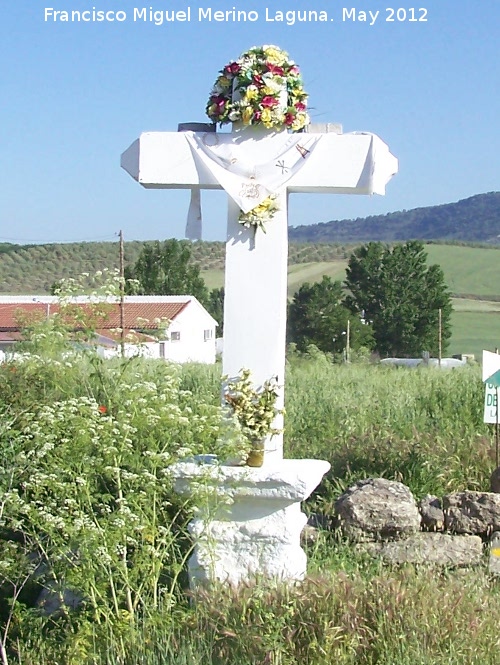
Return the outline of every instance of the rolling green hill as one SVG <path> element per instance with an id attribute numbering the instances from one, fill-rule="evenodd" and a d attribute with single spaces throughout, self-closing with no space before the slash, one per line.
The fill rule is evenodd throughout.
<path id="1" fill-rule="evenodd" d="M 457 202 L 436 206 L 419 208 L 359 219 L 334 221 L 290 228 L 290 239 L 299 242 L 338 242 L 360 243 L 370 241 L 379 241 L 390 242 L 414 239 L 431 240 L 448 240 L 500 244 L 500 192 L 493 192 L 474 196 Z"/>

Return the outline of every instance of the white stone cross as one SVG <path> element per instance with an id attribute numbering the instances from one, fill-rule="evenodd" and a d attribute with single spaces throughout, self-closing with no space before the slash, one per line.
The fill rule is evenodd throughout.
<path id="1" fill-rule="evenodd" d="M 306 151 L 303 166 L 277 192 L 278 210 L 265 226 L 266 232 L 245 228 L 238 222 L 240 207 L 229 197 L 226 249 L 224 323 L 223 375 L 236 378 L 242 369 L 250 370 L 256 388 L 275 376 L 281 388 L 277 408 L 283 407 L 286 333 L 288 230 L 287 209 L 289 193 L 384 194 L 386 182 L 397 172 L 397 161 L 378 137 L 368 133 L 337 134 L 324 132 L 310 154 Z M 184 189 L 220 189 L 221 185 L 204 160 L 192 150 L 185 132 L 148 132 L 141 135 L 122 155 L 121 166 L 145 188 Z M 249 162 L 260 164 L 267 143 L 276 132 L 250 127 L 233 133 L 239 143 L 239 149 Z M 275 435 L 266 441 L 264 463 L 271 464 L 283 458 L 283 435 Z M 217 141 L 218 136 L 228 138 L 228 133 L 216 134 L 206 133 L 201 139 L 209 145 Z M 301 137 L 311 139 L 315 133 L 293 134 L 300 149 Z M 282 161 L 277 159 L 270 167 L 282 168 Z M 280 430 L 282 423 L 279 415 L 274 425 Z"/>
<path id="2" fill-rule="evenodd" d="M 251 127 L 228 134 L 173 132 L 144 133 L 122 155 L 121 166 L 145 188 L 184 189 L 221 189 L 221 180 L 234 196 L 253 195 L 271 179 L 279 184 L 272 189 L 280 209 L 267 221 L 264 231 L 244 228 L 239 222 L 240 205 L 229 195 L 226 250 L 223 373 L 237 379 L 242 369 L 250 370 L 256 389 L 275 376 L 281 388 L 276 407 L 283 407 L 284 395 L 287 294 L 288 192 L 310 193 L 383 194 L 387 182 L 397 170 L 397 161 L 379 138 L 371 134 L 308 133 L 293 135 Z M 283 437 L 276 435 L 265 442 L 264 463 L 262 468 L 201 465 L 187 462 L 176 464 L 171 470 L 177 492 L 189 495 L 200 477 L 211 488 L 206 505 L 189 526 L 196 544 L 188 565 L 191 584 L 216 580 L 235 585 L 263 575 L 284 580 L 301 580 L 306 573 L 307 559 L 300 543 L 300 535 L 306 521 L 299 504 L 310 495 L 330 466 L 325 460 L 283 460 Z M 209 146 L 234 140 L 238 147 L 229 149 L 228 165 L 239 160 L 245 163 L 246 173 L 256 173 L 240 185 L 229 165 L 229 175 L 204 152 Z M 271 149 L 275 141 L 287 144 L 289 152 L 276 153 Z M 288 180 L 282 175 L 295 158 L 293 174 Z M 276 416 L 274 426 L 281 429 L 283 416 Z"/>

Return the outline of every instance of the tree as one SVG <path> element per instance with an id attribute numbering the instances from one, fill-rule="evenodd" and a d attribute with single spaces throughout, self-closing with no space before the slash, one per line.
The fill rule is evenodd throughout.
<path id="1" fill-rule="evenodd" d="M 224 319 L 224 286 L 219 288 L 215 288 L 210 291 L 206 305 L 205 304 L 207 310 L 210 314 L 219 324 L 217 331 L 219 337 L 223 337 Z"/>
<path id="2" fill-rule="evenodd" d="M 438 265 L 427 266 L 427 254 L 421 241 L 409 241 L 391 248 L 380 243 L 370 243 L 356 249 L 349 260 L 345 285 L 351 293 L 345 299 L 346 306 L 354 313 L 364 313 L 364 317 L 372 325 L 376 349 L 382 356 L 419 357 L 425 351 L 437 356 L 439 343 L 439 310 L 441 310 L 442 328 L 442 349 L 446 350 L 451 334 L 450 318 L 452 310 L 451 296 L 444 281 L 444 273 Z"/>
<path id="3" fill-rule="evenodd" d="M 192 295 L 205 305 L 208 299 L 208 291 L 204 281 L 200 274 L 200 268 L 191 262 L 191 251 L 188 242 L 170 239 L 163 242 L 157 241 L 145 243 L 134 266 L 125 268 L 126 293 L 130 294 L 153 295 Z"/>
<path id="4" fill-rule="evenodd" d="M 324 276 L 321 282 L 312 284 L 304 283 L 296 293 L 289 307 L 288 324 L 288 333 L 289 341 L 296 343 L 299 351 L 305 351 L 311 343 L 324 352 L 342 353 L 346 347 L 348 326 L 350 330 L 350 348 L 356 349 L 362 346 L 370 347 L 372 343 L 372 338 L 370 326 L 363 325 L 359 317 L 354 315 L 342 304 L 343 294 L 341 282 L 337 281 L 333 282 L 330 277 Z"/>

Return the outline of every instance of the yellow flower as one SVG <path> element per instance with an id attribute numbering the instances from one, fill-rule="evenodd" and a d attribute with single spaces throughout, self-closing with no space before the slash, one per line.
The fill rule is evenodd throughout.
<path id="1" fill-rule="evenodd" d="M 287 53 L 275 47 L 271 46 L 268 46 L 263 49 L 264 54 L 269 62 L 273 64 L 280 65 L 286 61 L 287 57 Z"/>
<path id="2" fill-rule="evenodd" d="M 273 88 L 269 86 L 265 86 L 262 88 L 262 92 L 264 95 L 268 95 L 272 96 L 276 93 L 276 89 Z"/>
<path id="3" fill-rule="evenodd" d="M 222 88 L 228 88 L 232 85 L 231 80 L 224 76 L 220 76 L 217 80 L 217 84 Z"/>
<path id="4" fill-rule="evenodd" d="M 251 107 L 245 107 L 242 112 L 242 121 L 245 125 L 249 125 L 253 116 L 253 111 Z"/>
<path id="5" fill-rule="evenodd" d="M 257 98 L 258 94 L 258 90 L 256 86 L 251 85 L 247 87 L 245 94 L 245 100 L 249 102 Z"/>
<path id="6" fill-rule="evenodd" d="M 275 113 L 275 123 L 280 124 L 284 124 L 285 118 L 285 114 L 280 110 L 276 110 Z"/>
<path id="7" fill-rule="evenodd" d="M 267 199 L 263 201 L 253 209 L 253 213 L 254 211 L 258 216 L 267 212 L 269 208 L 269 199 Z"/>
<path id="8" fill-rule="evenodd" d="M 270 109 L 268 108 L 264 108 L 261 113 L 261 120 L 265 127 L 269 127 L 272 126 L 272 113 Z"/>
<path id="9" fill-rule="evenodd" d="M 308 120 L 308 118 L 307 113 L 303 112 L 298 112 L 300 113 L 297 113 L 296 117 L 291 127 L 293 131 L 296 131 L 301 129 L 307 124 Z"/>

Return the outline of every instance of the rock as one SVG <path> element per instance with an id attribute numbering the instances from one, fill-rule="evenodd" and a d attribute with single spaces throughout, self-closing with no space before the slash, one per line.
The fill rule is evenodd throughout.
<path id="1" fill-rule="evenodd" d="M 419 503 L 419 509 L 421 516 L 421 520 L 422 528 L 426 531 L 444 531 L 444 513 L 442 509 L 441 500 L 433 495 L 426 495 Z"/>
<path id="2" fill-rule="evenodd" d="M 481 563 L 482 555 L 482 539 L 477 536 L 456 536 L 438 533 L 419 533 L 399 541 L 367 543 L 359 544 L 357 548 L 375 557 L 379 557 L 389 563 L 402 564 L 406 563 L 430 565 L 448 567 L 461 567 L 477 565 Z"/>
<path id="3" fill-rule="evenodd" d="M 484 537 L 489 536 L 494 531 L 500 530 L 500 494 L 483 492 L 464 491 L 446 495 L 443 499 L 443 506 L 445 517 L 445 530 L 455 533 L 480 535 Z"/>
<path id="4" fill-rule="evenodd" d="M 318 541 L 320 534 L 319 529 L 313 526 L 306 524 L 303 528 L 300 538 L 302 546 L 310 545 L 314 545 Z"/>
<path id="5" fill-rule="evenodd" d="M 420 515 L 414 498 L 409 488 L 402 483 L 381 478 L 361 480 L 348 489 L 335 503 L 335 509 L 339 526 L 343 534 L 352 540 L 361 541 L 383 539 L 395 539 L 418 532 L 420 528 Z"/>
<path id="6" fill-rule="evenodd" d="M 500 532 L 494 532 L 491 537 L 489 547 L 489 573 L 496 575 L 500 575 Z"/>
<path id="7" fill-rule="evenodd" d="M 500 493 L 500 467 L 499 467 L 495 469 L 491 475 L 490 480 L 490 489 L 492 493 Z"/>

